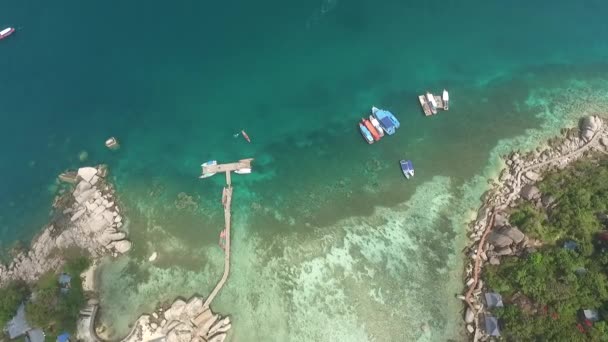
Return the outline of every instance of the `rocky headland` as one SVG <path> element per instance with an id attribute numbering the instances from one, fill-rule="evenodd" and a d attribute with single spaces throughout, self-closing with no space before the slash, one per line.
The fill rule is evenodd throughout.
<path id="1" fill-rule="evenodd" d="M 582 118 L 579 129 L 565 129 L 562 136 L 553 140 L 548 146 L 523 154 L 514 152 L 505 158 L 505 167 L 491 189 L 486 193 L 476 221 L 471 225 L 472 229 L 469 233 L 470 245 L 465 250 L 468 262 L 465 263 L 465 294 L 457 296 L 465 302 L 464 318 L 470 339 L 474 341 L 485 341 L 491 339 L 483 327 L 483 318 L 486 313 L 486 308 L 482 299 L 486 289 L 480 275 L 485 264 L 499 265 L 502 257 L 520 255 L 539 246 L 541 242 L 527 237 L 516 227 L 511 226 L 508 220 L 508 209 L 514 207 L 519 198 L 534 202 L 537 205 L 550 206 L 552 199 L 542 195 L 535 184 L 542 179 L 544 172 L 563 169 L 572 162 L 591 152 L 608 153 L 608 128 L 599 115 Z"/>
<path id="2" fill-rule="evenodd" d="M 95 265 L 99 259 L 105 256 L 117 257 L 127 252 L 133 247 L 124 230 L 126 222 L 122 214 L 114 187 L 107 179 L 108 169 L 104 164 L 96 167 L 82 167 L 75 171 L 70 171 L 60 174 L 59 179 L 67 185 L 54 200 L 51 223 L 42 230 L 33 241 L 29 249 L 17 253 L 8 265 L 0 264 L 0 288 L 14 280 L 22 280 L 30 284 L 35 283 L 45 273 L 58 271 L 65 262 L 65 252 L 71 249 L 87 255 Z M 226 338 L 227 331 L 231 328 L 230 319 L 213 313 L 208 306 L 204 306 L 203 298 L 195 296 L 187 302 L 178 298 L 169 306 L 159 308 L 153 313 L 140 316 L 130 334 L 122 340 L 126 342 L 147 341 L 160 339 L 170 342 L 186 341 L 221 342 Z M 84 287 L 89 293 L 90 299 L 86 307 L 81 310 L 77 328 L 77 337 L 79 341 L 104 341 L 104 327 L 95 327 L 95 318 L 99 308 L 94 281 L 88 278 L 94 277 L 95 266 L 84 273 Z"/>
<path id="3" fill-rule="evenodd" d="M 31 283 L 35 282 L 39 277 L 47 272 L 58 270 L 65 261 L 62 251 L 72 248 L 78 248 L 94 260 L 107 255 L 117 256 L 131 250 L 132 244 L 127 238 L 127 234 L 121 230 L 123 226 L 123 218 L 115 196 L 115 191 L 113 187 L 106 179 L 108 171 L 106 166 L 101 165 L 96 167 L 84 167 L 72 172 L 67 172 L 59 176 L 61 181 L 74 184 L 69 191 L 65 191 L 56 197 L 53 205 L 54 213 L 52 221 L 33 241 L 29 250 L 18 253 L 8 266 L 0 264 L 0 287 L 12 280 L 21 280 Z"/>
<path id="4" fill-rule="evenodd" d="M 181 299 L 177 299 L 167 309 L 160 308 L 153 313 L 140 316 L 131 332 L 128 336 L 121 340 L 123 342 L 135 342 L 161 340 L 169 342 L 185 342 L 189 341 L 202 342 L 223 342 L 227 336 L 227 332 L 231 327 L 230 318 L 221 316 L 212 312 L 208 307 L 204 306 L 204 302 L 203 298 L 195 296 L 187 302 Z"/>

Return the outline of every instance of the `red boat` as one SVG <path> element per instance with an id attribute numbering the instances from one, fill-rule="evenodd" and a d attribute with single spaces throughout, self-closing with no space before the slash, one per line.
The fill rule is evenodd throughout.
<path id="1" fill-rule="evenodd" d="M 11 27 L 7 28 L 6 28 L 1 31 L 0 32 L 0 40 L 5 38 L 9 36 L 16 31 L 15 30 L 15 29 Z"/>
<path id="2" fill-rule="evenodd" d="M 251 143 L 251 141 L 249 137 L 245 131 L 243 130 L 242 129 L 241 133 L 246 140 L 250 143 Z"/>
<path id="3" fill-rule="evenodd" d="M 380 136 L 378 132 L 370 121 L 366 119 L 362 119 L 362 122 L 372 135 L 372 136 L 375 141 L 379 141 L 381 137 Z"/>

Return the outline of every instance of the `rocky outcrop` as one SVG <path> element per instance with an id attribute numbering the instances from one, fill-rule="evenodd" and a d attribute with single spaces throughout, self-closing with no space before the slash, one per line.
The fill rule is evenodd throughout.
<path id="1" fill-rule="evenodd" d="M 554 205 L 554 199 L 549 196 L 543 196 L 534 183 L 542 178 L 542 174 L 548 170 L 561 169 L 590 151 L 598 151 L 608 154 L 608 130 L 599 116 L 593 116 L 582 119 L 579 132 L 580 138 L 568 131 L 563 138 L 552 146 L 523 155 L 513 153 L 507 157 L 505 163 L 507 167 L 500 174 L 498 181 L 490 191 L 485 195 L 484 204 L 478 213 L 478 217 L 469 234 L 471 245 L 466 251 L 470 260 L 465 269 L 465 295 L 459 297 L 467 303 L 467 312 L 465 316 L 466 327 L 472 339 L 476 341 L 488 339 L 479 328 L 479 313 L 483 312 L 483 304 L 480 297 L 484 290 L 478 271 L 482 269 L 485 263 L 499 266 L 501 257 L 526 253 L 533 253 L 539 242 L 529 239 L 516 227 L 511 227 L 508 222 L 508 208 L 514 207 L 519 198 L 531 201 L 537 206 L 543 206 L 550 210 Z M 474 324 L 470 323 L 471 311 L 474 316 Z"/>
<path id="2" fill-rule="evenodd" d="M 130 335 L 121 341 L 126 342 L 138 342 L 163 339 L 168 342 L 204 341 L 209 342 L 213 341 L 218 342 L 223 342 L 227 335 L 227 331 L 231 328 L 231 323 L 229 317 L 222 317 L 212 312 L 209 308 L 204 306 L 202 297 L 193 297 L 188 302 L 178 299 L 166 310 L 160 309 L 150 315 L 142 315 L 137 321 Z"/>
<path id="3" fill-rule="evenodd" d="M 581 138 L 586 141 L 590 141 L 593 136 L 597 133 L 602 126 L 602 119 L 598 116 L 590 116 L 586 117 L 582 120 L 580 129 L 581 131 Z"/>
<path id="4" fill-rule="evenodd" d="M 106 180 L 107 169 L 103 166 L 81 168 L 76 172 L 70 172 L 62 174 L 69 182 L 76 181 L 72 192 L 66 192 L 55 199 L 55 210 L 57 214 L 53 224 L 46 227 L 33 242 L 29 251 L 17 255 L 8 267 L 0 265 L 0 286 L 9 280 L 20 279 L 33 283 L 42 274 L 59 268 L 63 262 L 61 254 L 54 252 L 71 247 L 77 247 L 89 252 L 94 259 L 109 254 L 116 256 L 130 250 L 131 242 L 126 239 L 126 233 L 119 231 L 121 219 L 120 211 L 116 203 L 115 193 L 112 187 Z M 78 175 L 74 177 L 68 177 L 64 175 Z"/>
<path id="5" fill-rule="evenodd" d="M 535 186 L 531 184 L 526 184 L 521 190 L 520 194 L 523 199 L 531 201 L 540 198 L 541 194 L 539 189 Z"/>

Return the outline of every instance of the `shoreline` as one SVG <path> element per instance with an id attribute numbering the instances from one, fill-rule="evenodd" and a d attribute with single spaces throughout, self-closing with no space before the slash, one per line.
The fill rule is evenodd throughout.
<path id="1" fill-rule="evenodd" d="M 53 205 L 54 218 L 32 241 L 26 250 L 19 252 L 8 265 L 0 264 L 0 287 L 13 280 L 22 280 L 28 283 L 32 283 L 38 280 L 40 276 L 49 271 L 55 271 L 65 262 L 63 253 L 67 253 L 71 249 L 75 249 L 86 254 L 89 259 L 94 262 L 105 256 L 116 256 L 126 253 L 132 248 L 132 244 L 127 237 L 120 208 L 114 187 L 105 179 L 108 173 L 107 166 L 102 165 L 95 167 L 83 167 L 75 171 L 62 173 L 58 178 L 63 182 L 72 184 L 55 198 Z"/>
<path id="2" fill-rule="evenodd" d="M 31 284 L 39 280 L 41 276 L 49 272 L 57 272 L 65 262 L 66 255 L 73 252 L 85 254 L 91 263 L 90 267 L 80 274 L 82 285 L 89 299 L 86 305 L 80 312 L 75 333 L 78 339 L 87 342 L 108 341 L 103 335 L 106 328 L 96 326 L 96 315 L 101 309 L 98 297 L 99 265 L 106 256 L 115 258 L 128 252 L 132 247 L 132 242 L 128 239 L 126 229 L 129 222 L 123 216 L 114 187 L 107 179 L 108 170 L 106 165 L 99 165 L 95 167 L 83 167 L 75 171 L 67 171 L 58 176 L 60 181 L 67 184 L 66 188 L 61 190 L 53 202 L 54 217 L 32 241 L 26 250 L 18 252 L 7 265 L 0 263 L 0 288 L 15 280 L 21 280 Z M 147 341 L 161 338 L 170 341 L 184 340 L 186 332 L 193 338 L 209 342 L 222 342 L 231 326 L 230 318 L 214 314 L 201 296 L 194 296 L 186 303 L 180 296 L 176 296 L 171 305 L 161 306 L 150 314 L 142 314 L 133 323 L 133 329 L 119 341 Z"/>
<path id="3" fill-rule="evenodd" d="M 464 319 L 467 336 L 473 341 L 486 341 L 488 337 L 483 331 L 479 318 L 484 312 L 484 305 L 481 298 L 485 290 L 483 281 L 480 277 L 485 263 L 499 264 L 501 256 L 510 254 L 498 254 L 493 251 L 494 246 L 486 242 L 490 233 L 504 221 L 502 213 L 514 205 L 516 199 L 528 197 L 534 188 L 532 184 L 541 179 L 544 172 L 553 169 L 562 169 L 589 152 L 598 150 L 608 154 L 608 127 L 598 115 L 581 118 L 579 129 L 563 129 L 561 135 L 551 138 L 540 144 L 537 148 L 522 155 L 514 151 L 504 157 L 504 165 L 497 180 L 492 180 L 491 188 L 482 195 L 482 204 L 478 211 L 471 230 L 467 231 L 468 243 L 464 250 L 464 295 L 456 296 L 464 302 Z M 536 241 L 530 241 L 516 228 L 495 234 L 515 237 L 510 243 L 533 246 Z"/>

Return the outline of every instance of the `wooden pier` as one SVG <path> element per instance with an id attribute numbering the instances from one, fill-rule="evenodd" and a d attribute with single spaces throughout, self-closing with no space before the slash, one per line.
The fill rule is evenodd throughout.
<path id="1" fill-rule="evenodd" d="M 224 208 L 225 224 L 224 233 L 225 241 L 224 250 L 225 254 L 224 261 L 224 271 L 221 278 L 211 293 L 206 299 L 202 307 L 209 307 L 212 302 L 225 284 L 228 278 L 230 271 L 231 238 L 230 234 L 231 230 L 231 207 L 232 193 L 233 189 L 231 185 L 231 172 L 233 171 L 241 173 L 251 173 L 251 164 L 252 158 L 241 160 L 235 163 L 213 165 L 203 166 L 203 173 L 210 173 L 225 172 L 227 185 L 223 190 L 222 197 L 222 203 Z"/>

